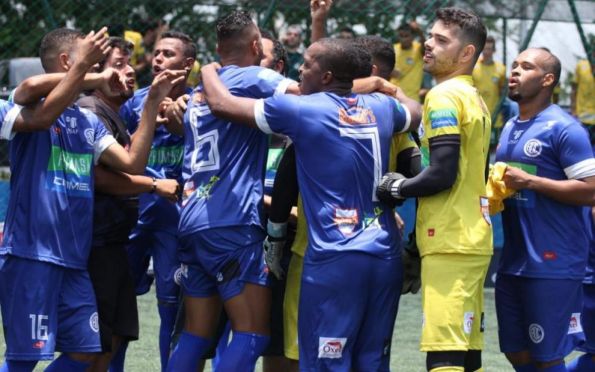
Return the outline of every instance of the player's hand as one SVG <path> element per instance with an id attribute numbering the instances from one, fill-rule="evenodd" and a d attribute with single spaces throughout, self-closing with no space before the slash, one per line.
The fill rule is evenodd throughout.
<path id="1" fill-rule="evenodd" d="M 186 77 L 186 70 L 164 70 L 155 77 L 150 87 L 148 95 L 148 99 L 156 101 L 160 103 L 165 99 L 173 87 L 177 84 L 185 81 Z"/>
<path id="2" fill-rule="evenodd" d="M 322 20 L 326 19 L 327 16 L 332 6 L 333 0 L 310 0 L 310 11 L 312 20 L 318 19 Z"/>
<path id="3" fill-rule="evenodd" d="M 274 238 L 268 235 L 267 236 L 263 243 L 265 263 L 269 269 L 269 271 L 273 273 L 276 278 L 280 280 L 284 277 L 285 273 L 281 266 L 281 261 L 283 256 L 283 252 L 286 241 L 285 237 L 279 238 Z"/>
<path id="4" fill-rule="evenodd" d="M 108 45 L 109 41 L 107 33 L 107 27 L 102 27 L 98 32 L 92 31 L 85 36 L 79 46 L 78 53 L 78 62 L 85 64 L 89 68 L 102 60 L 108 54 L 111 49 Z"/>
<path id="5" fill-rule="evenodd" d="M 210 63 L 201 67 L 201 73 L 210 72 L 214 71 L 215 72 L 216 72 L 223 67 L 218 63 L 216 62 L 211 62 L 213 63 Z"/>
<path id="6" fill-rule="evenodd" d="M 167 107 L 165 112 L 165 116 L 169 119 L 175 121 L 177 125 L 182 125 L 184 115 L 187 109 L 187 104 L 190 98 L 189 94 L 184 94 L 176 99 L 173 104 Z"/>
<path id="7" fill-rule="evenodd" d="M 507 188 L 510 188 L 516 190 L 520 190 L 528 188 L 530 183 L 533 176 L 519 168 L 511 166 L 507 166 L 503 178 L 503 180 Z"/>
<path id="8" fill-rule="evenodd" d="M 405 222 L 397 212 L 394 212 L 396 223 L 397 227 L 401 233 L 402 234 L 404 233 L 405 229 Z"/>
<path id="9" fill-rule="evenodd" d="M 398 182 L 403 182 L 406 178 L 402 174 L 394 172 L 389 172 L 384 175 L 381 180 L 376 190 L 376 195 L 381 202 L 393 209 L 397 206 L 402 205 L 405 199 L 406 198 L 400 197 L 395 197 L 393 194 L 393 185 Z"/>
<path id="10" fill-rule="evenodd" d="M 116 70 L 112 68 L 107 68 L 100 73 L 101 85 L 99 89 L 108 96 L 116 96 L 123 92 L 127 89 L 126 82 L 126 77 Z"/>
<path id="11" fill-rule="evenodd" d="M 382 78 L 379 78 L 378 83 L 377 91 L 393 97 L 397 97 L 396 96 L 399 89 L 397 86 Z"/>
<path id="12" fill-rule="evenodd" d="M 419 290 L 421 286 L 421 260 L 415 240 L 415 235 L 411 233 L 409 243 L 402 249 L 402 255 L 403 269 L 404 269 L 402 290 L 401 294 L 405 294 L 410 292 L 415 295 Z"/>
<path id="13" fill-rule="evenodd" d="M 156 179 L 156 186 L 155 193 L 160 196 L 168 200 L 173 202 L 177 202 L 180 188 L 179 184 L 176 180 L 172 179 Z"/>
<path id="14" fill-rule="evenodd" d="M 165 98 L 159 105 L 158 110 L 158 114 L 156 120 L 156 126 L 164 125 L 168 124 L 169 120 L 167 116 L 166 115 L 167 109 L 174 104 L 174 101 L 169 97 L 165 97 Z"/>

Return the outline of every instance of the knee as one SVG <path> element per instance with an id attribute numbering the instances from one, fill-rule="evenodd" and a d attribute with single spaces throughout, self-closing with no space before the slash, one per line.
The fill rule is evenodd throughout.
<path id="1" fill-rule="evenodd" d="M 535 362 L 534 364 L 538 370 L 545 369 L 564 363 L 564 360 L 560 359 L 557 360 L 545 362 Z"/>
<path id="2" fill-rule="evenodd" d="M 441 371 L 454 370 L 464 371 L 465 359 L 466 351 L 443 351 L 439 352 L 428 352 L 426 359 L 426 367 L 428 371 L 439 370 Z"/>

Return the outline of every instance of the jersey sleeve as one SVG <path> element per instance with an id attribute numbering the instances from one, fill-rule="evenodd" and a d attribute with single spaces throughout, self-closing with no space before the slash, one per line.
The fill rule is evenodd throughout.
<path id="1" fill-rule="evenodd" d="M 439 136 L 444 135 L 460 134 L 460 126 L 462 113 L 458 103 L 453 96 L 443 91 L 430 91 L 426 99 L 426 103 L 424 108 L 423 119 L 425 135 L 428 139 Z"/>
<path id="2" fill-rule="evenodd" d="M 297 136 L 300 127 L 295 124 L 294 118 L 299 117 L 299 97 L 287 95 L 278 96 L 257 100 L 254 109 L 254 114 L 258 128 L 262 131 L 269 134 L 274 133 L 278 133 L 286 135 L 293 139 Z"/>
<path id="3" fill-rule="evenodd" d="M 595 160 L 593 157 L 593 152 L 587 136 L 585 135 L 584 130 L 580 125 L 568 125 L 561 131 L 559 139 L 559 156 L 560 162 L 568 179 L 582 179 L 595 175 Z"/>
<path id="4" fill-rule="evenodd" d="M 250 71 L 244 79 L 244 91 L 249 92 L 250 96 L 254 98 L 266 98 L 280 94 L 284 94 L 288 86 L 296 82 L 291 79 L 288 79 L 271 69 L 258 67 Z"/>
<path id="5" fill-rule="evenodd" d="M 16 134 L 13 130 L 14 124 L 20 113 L 22 106 L 5 101 L 0 100 L 0 139 L 12 140 Z"/>
<path id="6" fill-rule="evenodd" d="M 94 164 L 97 165 L 102 153 L 109 147 L 115 143 L 117 143 L 115 139 L 106 128 L 97 115 L 90 112 L 86 112 L 85 114 L 89 120 L 92 128 L 94 156 Z M 87 140 L 91 140 L 90 135 L 88 138 L 86 133 Z"/>
<path id="7" fill-rule="evenodd" d="M 409 127 L 411 123 L 411 114 L 407 107 L 401 104 L 397 99 L 390 97 L 386 96 L 392 108 L 393 120 L 394 125 L 393 130 L 394 133 L 400 133 L 408 131 Z"/>

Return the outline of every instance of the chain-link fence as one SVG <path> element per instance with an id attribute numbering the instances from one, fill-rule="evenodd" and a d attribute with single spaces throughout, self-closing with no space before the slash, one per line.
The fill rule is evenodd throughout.
<path id="1" fill-rule="evenodd" d="M 196 41 L 198 48 L 197 61 L 204 63 L 215 60 L 215 38 L 214 25 L 218 17 L 238 8 L 250 10 L 261 27 L 279 36 L 288 25 L 297 24 L 308 30 L 310 22 L 309 0 L 165 0 L 2 0 L 0 4 L 0 96 L 4 91 L 4 96 L 29 72 L 36 71 L 31 60 L 14 60 L 19 57 L 36 57 L 40 40 L 45 33 L 54 28 L 65 26 L 79 29 L 85 32 L 107 25 L 111 35 L 123 35 L 126 31 L 138 43 L 143 44 L 149 54 L 151 46 L 160 31 L 167 28 L 185 32 Z M 344 27 L 351 27 L 359 34 L 378 34 L 392 41 L 396 38 L 395 29 L 402 21 L 416 19 L 423 29 L 430 24 L 436 9 L 440 7 L 454 5 L 474 10 L 484 17 L 489 28 L 496 31 L 500 19 L 511 17 L 531 20 L 538 14 L 545 19 L 573 22 L 573 13 L 566 10 L 562 0 L 550 0 L 543 10 L 539 4 L 546 4 L 543 0 L 522 0 L 511 2 L 507 0 L 335 0 L 327 25 L 327 31 L 331 36 Z M 595 2 L 590 1 L 573 1 L 578 15 L 588 24 L 595 24 Z M 0 182 L 6 182 L 8 175 L 7 168 L 8 164 L 7 143 L 0 140 Z M 0 221 L 3 220 L 3 209 L 8 193 L 5 188 L 0 188 Z M 307 30 L 304 34 L 304 45 L 308 44 L 309 34 Z"/>

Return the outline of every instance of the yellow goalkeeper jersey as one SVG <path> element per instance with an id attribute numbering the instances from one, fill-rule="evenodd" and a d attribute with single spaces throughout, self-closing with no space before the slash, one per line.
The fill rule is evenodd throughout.
<path id="1" fill-rule="evenodd" d="M 431 196 L 419 198 L 416 232 L 418 245 L 421 255 L 450 253 L 488 255 L 492 254 L 492 232 L 486 188 L 485 169 L 489 147 L 491 124 L 490 113 L 476 88 L 470 75 L 463 75 L 445 81 L 431 89 L 425 100 L 423 114 L 423 127 L 420 132 L 422 145 L 422 153 L 429 159 L 429 139 L 444 135 L 459 134 L 461 143 L 457 179 L 451 188 Z"/>

